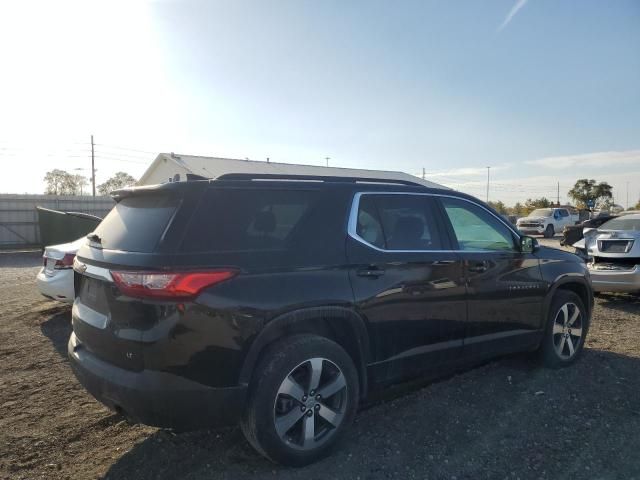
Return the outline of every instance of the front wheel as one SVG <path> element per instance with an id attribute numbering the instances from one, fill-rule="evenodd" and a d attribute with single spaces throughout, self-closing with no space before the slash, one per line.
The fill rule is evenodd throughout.
<path id="1" fill-rule="evenodd" d="M 282 340 L 267 350 L 255 371 L 249 393 L 248 404 L 240 426 L 246 438 L 258 452 L 277 463 L 293 466 L 304 466 L 326 456 L 336 444 L 354 417 L 358 403 L 359 392 L 357 371 L 349 355 L 336 343 L 326 338 L 313 335 L 296 335 Z"/>
<path id="2" fill-rule="evenodd" d="M 589 326 L 589 318 L 588 313 L 580 297 L 573 292 L 561 290 L 557 292 L 552 302 L 540 350 L 540 356 L 544 365 L 551 368 L 559 368 L 567 366 L 574 362 L 579 357 L 584 345 Z"/>
<path id="3" fill-rule="evenodd" d="M 550 225 L 547 226 L 543 234 L 545 238 L 551 238 L 555 235 L 555 231 L 554 226 L 550 224 Z"/>

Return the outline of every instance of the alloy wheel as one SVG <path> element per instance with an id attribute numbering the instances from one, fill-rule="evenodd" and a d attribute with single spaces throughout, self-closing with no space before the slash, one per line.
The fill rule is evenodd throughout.
<path id="1" fill-rule="evenodd" d="M 274 421 L 277 434 L 288 446 L 298 449 L 307 450 L 317 448 L 331 438 L 343 420 L 347 405 L 347 383 L 344 375 L 336 364 L 325 358 L 312 358 L 299 364 L 284 378 L 278 390 L 274 406 Z"/>
<path id="2" fill-rule="evenodd" d="M 558 356 L 563 360 L 568 360 L 574 356 L 579 346 L 583 333 L 583 318 L 582 313 L 577 305 L 573 303 L 565 303 L 558 311 L 554 320 L 552 336 L 555 350 Z"/>

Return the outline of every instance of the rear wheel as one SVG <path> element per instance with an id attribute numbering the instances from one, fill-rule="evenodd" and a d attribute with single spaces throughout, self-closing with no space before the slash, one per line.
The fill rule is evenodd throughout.
<path id="1" fill-rule="evenodd" d="M 550 225 L 547 226 L 544 232 L 544 237 L 547 238 L 551 238 L 555 235 L 555 231 L 554 226 L 550 224 Z"/>
<path id="2" fill-rule="evenodd" d="M 558 291 L 552 302 L 546 327 L 540 350 L 540 355 L 544 365 L 553 368 L 558 368 L 570 365 L 579 357 L 584 345 L 589 326 L 589 319 L 587 311 L 580 297 L 572 291 Z"/>
<path id="3" fill-rule="evenodd" d="M 247 408 L 241 423 L 242 429 L 248 441 L 261 453 L 273 461 L 284 465 L 301 466 L 314 462 L 328 454 L 352 421 L 358 404 L 358 375 L 350 356 L 336 343 L 326 338 L 313 335 L 299 335 L 286 338 L 271 347 L 259 363 L 254 375 L 255 380 L 251 385 Z"/>

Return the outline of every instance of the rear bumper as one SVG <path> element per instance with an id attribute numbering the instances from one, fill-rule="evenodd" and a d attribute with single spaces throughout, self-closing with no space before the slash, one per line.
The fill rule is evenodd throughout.
<path id="1" fill-rule="evenodd" d="M 73 303 L 75 294 L 74 293 L 74 285 L 73 270 L 69 269 L 56 271 L 52 277 L 45 274 L 45 269 L 42 267 L 36 278 L 36 283 L 41 294 L 49 298 L 66 303 Z"/>
<path id="2" fill-rule="evenodd" d="M 237 423 L 244 408 L 247 386 L 223 388 L 213 388 L 169 373 L 147 370 L 136 372 L 125 370 L 98 359 L 80 345 L 72 332 L 68 345 L 68 353 L 72 369 L 81 384 L 99 401 L 111 409 L 123 414 L 134 421 L 152 426 L 185 430 L 233 425 Z"/>
<path id="3" fill-rule="evenodd" d="M 635 292 L 640 291 L 640 266 L 636 265 L 633 269 L 619 270 L 598 270 L 589 268 L 593 290 L 597 292 Z"/>

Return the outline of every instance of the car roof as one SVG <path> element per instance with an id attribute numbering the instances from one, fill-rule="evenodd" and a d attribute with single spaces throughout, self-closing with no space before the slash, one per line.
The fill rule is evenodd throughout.
<path id="1" fill-rule="evenodd" d="M 313 176 L 297 175 L 249 174 L 226 174 L 216 179 L 194 179 L 186 181 L 169 182 L 162 184 L 146 186 L 130 187 L 114 191 L 110 194 L 117 201 L 128 196 L 161 193 L 179 192 L 188 189 L 196 189 L 212 187 L 225 187 L 230 186 L 236 188 L 248 187 L 253 188 L 261 186 L 273 188 L 288 188 L 294 187 L 316 188 L 321 190 L 330 189 L 377 192 L 402 192 L 443 194 L 478 200 L 473 197 L 447 188 L 436 188 L 428 187 L 419 183 L 405 180 L 355 177 Z"/>

